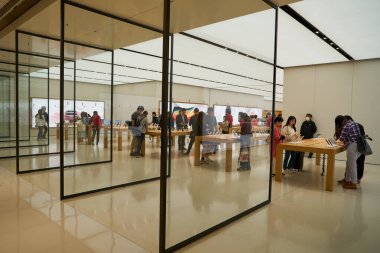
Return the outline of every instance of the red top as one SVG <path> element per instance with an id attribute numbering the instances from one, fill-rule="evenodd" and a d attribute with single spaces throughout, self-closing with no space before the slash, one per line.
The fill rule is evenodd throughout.
<path id="1" fill-rule="evenodd" d="M 273 145 L 273 150 L 272 148 L 273 157 L 276 157 L 276 154 L 277 144 L 280 144 L 282 142 L 281 139 L 281 129 L 277 128 L 279 127 L 274 127 L 273 140 L 274 138 Z"/>
<path id="2" fill-rule="evenodd" d="M 273 119 L 272 116 L 269 116 L 269 117 L 266 122 L 266 124 L 269 128 L 271 126 L 272 120 Z"/>
<path id="3" fill-rule="evenodd" d="M 101 126 L 101 119 L 99 115 L 93 115 L 90 120 L 90 123 L 92 123 L 92 125 L 96 127 Z"/>
<path id="4" fill-rule="evenodd" d="M 231 127 L 233 124 L 233 116 L 229 113 L 227 113 L 226 116 L 228 122 Z"/>

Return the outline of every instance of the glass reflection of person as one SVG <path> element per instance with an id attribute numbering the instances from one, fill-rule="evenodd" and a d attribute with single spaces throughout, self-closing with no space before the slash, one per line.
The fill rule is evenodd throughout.
<path id="1" fill-rule="evenodd" d="M 101 120 L 100 116 L 99 116 L 97 111 L 95 111 L 94 110 L 93 115 L 90 120 L 90 124 L 92 125 L 92 144 L 94 144 L 95 138 L 95 134 L 96 136 L 96 145 L 98 145 L 99 141 L 100 130 L 101 124 Z"/>
<path id="2" fill-rule="evenodd" d="M 47 111 L 46 110 L 46 106 L 43 106 L 41 107 L 43 118 L 44 116 L 45 124 L 43 128 L 44 129 L 43 136 L 41 136 L 45 139 L 46 139 L 46 135 L 48 131 L 49 120 L 49 116 Z"/>

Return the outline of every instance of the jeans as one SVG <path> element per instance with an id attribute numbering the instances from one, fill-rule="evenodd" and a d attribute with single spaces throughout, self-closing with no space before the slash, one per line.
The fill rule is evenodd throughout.
<path id="1" fill-rule="evenodd" d="M 137 137 L 137 148 L 136 155 L 142 155 L 141 149 L 142 147 L 142 145 L 145 139 L 145 135 L 146 134 L 142 133 L 138 136 Z"/>
<path id="2" fill-rule="evenodd" d="M 99 126 L 96 126 L 92 128 L 92 144 L 94 144 L 95 136 L 96 134 L 96 144 L 100 143 L 99 142 L 100 128 Z"/>
<path id="3" fill-rule="evenodd" d="M 356 142 L 352 143 L 346 148 L 347 159 L 346 164 L 346 166 L 345 181 L 348 182 L 355 184 L 357 183 L 358 174 L 357 173 L 357 160 L 360 156 L 361 155 L 358 151 L 357 144 Z"/>
<path id="4" fill-rule="evenodd" d="M 283 163 L 283 168 L 284 170 L 293 168 L 294 166 L 294 164 L 296 156 L 296 152 L 292 151 L 287 151 L 286 149 L 285 153 L 285 157 Z"/>

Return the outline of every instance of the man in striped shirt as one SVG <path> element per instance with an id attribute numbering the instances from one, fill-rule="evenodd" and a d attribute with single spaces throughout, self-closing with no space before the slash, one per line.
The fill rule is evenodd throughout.
<path id="1" fill-rule="evenodd" d="M 359 125 L 355 122 L 349 119 L 346 124 L 343 128 L 339 140 L 342 142 L 346 149 L 347 157 L 346 165 L 345 182 L 343 182 L 343 187 L 350 189 L 357 189 L 357 165 L 356 160 L 359 158 L 360 154 L 358 151 L 357 143 L 357 139 L 360 135 Z"/>

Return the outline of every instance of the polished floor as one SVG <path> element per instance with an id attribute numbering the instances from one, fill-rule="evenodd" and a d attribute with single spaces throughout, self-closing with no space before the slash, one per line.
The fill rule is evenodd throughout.
<path id="1" fill-rule="evenodd" d="M 14 172 L 15 162 L 10 159 L 0 161 L 0 252 L 158 252 L 158 234 L 159 182 L 155 181 L 85 196 L 61 202 L 58 198 L 59 194 L 59 171 L 40 172 L 16 176 Z M 324 191 L 324 179 L 314 164 L 315 159 L 305 159 L 305 167 L 303 172 L 286 175 L 282 183 L 273 181 L 272 200 L 271 204 L 181 250 L 183 252 L 377 252 L 380 245 L 376 235 L 380 232 L 380 219 L 378 215 L 380 191 L 380 166 L 367 164 L 365 177 L 359 190 L 345 190 L 337 185 L 332 193 Z M 171 246 L 220 222 L 266 200 L 268 193 L 268 146 L 260 145 L 253 148 L 252 155 L 252 170 L 248 172 L 237 172 L 235 168 L 231 174 L 223 171 L 225 159 L 223 147 L 213 158 L 214 162 L 200 167 L 193 167 L 193 156 L 184 156 L 173 150 L 172 174 L 168 182 L 168 202 L 167 245 Z M 119 180 L 133 178 L 133 170 L 141 170 L 140 177 L 155 175 L 159 159 L 158 145 L 147 145 L 147 157 L 137 159 L 116 151 L 114 164 L 79 167 L 68 171 L 65 182 L 68 193 L 90 189 L 102 184 L 100 179 L 110 179 L 103 171 L 108 171 Z M 345 163 L 337 161 L 335 179 L 342 177 Z M 238 153 L 235 146 L 233 157 L 236 162 Z"/>

